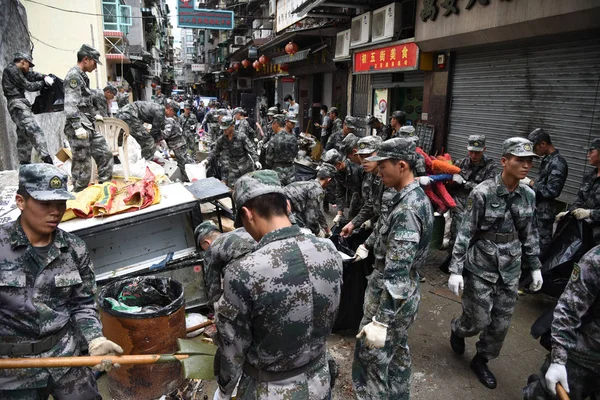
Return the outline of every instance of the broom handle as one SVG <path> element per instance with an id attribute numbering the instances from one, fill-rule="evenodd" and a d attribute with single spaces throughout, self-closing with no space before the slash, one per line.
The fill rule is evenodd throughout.
<path id="1" fill-rule="evenodd" d="M 209 320 L 200 324 L 193 326 L 189 328 L 186 328 L 186 333 L 189 333 L 205 327 L 212 325 L 214 322 L 213 320 Z"/>
<path id="2" fill-rule="evenodd" d="M 556 386 L 556 390 L 557 396 L 559 400 L 570 400 L 568 393 L 566 391 L 560 383 L 557 383 Z"/>
<path id="3" fill-rule="evenodd" d="M 55 357 L 41 358 L 14 358 L 0 359 L 0 369 L 29 368 L 56 368 L 93 366 L 99 364 L 104 360 L 109 360 L 113 363 L 117 363 L 122 365 L 145 364 L 163 363 L 179 361 L 189 358 L 188 354 L 155 354 L 151 355 L 132 355 L 116 356 L 112 355 L 100 356 Z"/>

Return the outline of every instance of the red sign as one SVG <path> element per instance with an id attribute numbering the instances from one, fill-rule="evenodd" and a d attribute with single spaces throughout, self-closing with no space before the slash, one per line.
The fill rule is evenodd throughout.
<path id="1" fill-rule="evenodd" d="M 395 70 L 413 70 L 418 68 L 418 55 L 419 51 L 418 46 L 413 42 L 401 44 L 362 51 L 354 53 L 354 73 Z"/>
<path id="2" fill-rule="evenodd" d="M 282 77 L 282 82 L 288 83 L 292 83 L 295 82 L 295 78 L 293 77 L 284 77 L 283 79 Z"/>

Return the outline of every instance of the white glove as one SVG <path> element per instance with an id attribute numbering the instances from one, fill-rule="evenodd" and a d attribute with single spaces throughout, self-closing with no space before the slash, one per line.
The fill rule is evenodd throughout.
<path id="1" fill-rule="evenodd" d="M 202 166 L 206 168 L 208 164 L 208 160 L 206 159 L 200 162 L 201 167 Z"/>
<path id="2" fill-rule="evenodd" d="M 324 230 L 322 229 L 320 229 L 317 235 L 317 236 L 321 238 L 325 238 L 326 236 L 326 234 Z"/>
<path id="3" fill-rule="evenodd" d="M 558 221 L 564 217 L 568 212 L 569 211 L 563 211 L 565 212 L 560 212 L 560 213 L 556 215 L 555 220 Z"/>
<path id="4" fill-rule="evenodd" d="M 372 322 L 364 326 L 355 338 L 359 339 L 365 336 L 365 344 L 370 348 L 383 348 L 385 344 L 387 334 L 387 330 L 388 326 L 384 324 L 377 322 L 373 316 Z"/>
<path id="5" fill-rule="evenodd" d="M 520 182 L 528 186 L 530 186 L 531 183 L 531 179 L 527 177 L 526 177 L 522 179 L 521 178 Z"/>
<path id="6" fill-rule="evenodd" d="M 45 76 L 44 79 L 45 83 L 49 86 L 52 86 L 54 82 L 54 79 L 53 78 L 49 76 Z"/>
<path id="7" fill-rule="evenodd" d="M 262 149 L 263 145 L 263 141 L 262 140 L 258 142 L 257 147 L 257 148 Z"/>
<path id="8" fill-rule="evenodd" d="M 467 181 L 459 174 L 453 174 L 452 179 L 452 181 L 460 185 L 462 185 Z"/>
<path id="9" fill-rule="evenodd" d="M 338 214 L 337 213 L 333 220 L 333 224 L 338 224 L 342 218 L 342 215 Z"/>
<path id="10" fill-rule="evenodd" d="M 541 272 L 541 270 L 537 269 L 539 270 L 532 270 L 531 274 L 533 281 L 530 286 L 529 289 L 534 292 L 536 292 L 540 290 L 543 284 L 543 280 Z"/>
<path id="11" fill-rule="evenodd" d="M 363 245 L 365 244 L 361 244 L 356 250 L 353 262 L 357 262 L 359 261 L 367 258 L 369 254 L 369 250 Z"/>
<path id="12" fill-rule="evenodd" d="M 213 398 L 213 400 L 229 400 L 231 399 L 231 395 L 227 395 L 222 392 L 220 388 L 221 387 L 218 387 L 215 392 Z"/>
<path id="13" fill-rule="evenodd" d="M 255 164 L 256 169 L 258 170 L 262 169 L 262 166 L 260 162 L 258 161 L 256 161 Z"/>
<path id="14" fill-rule="evenodd" d="M 88 350 L 90 356 L 114 355 L 117 353 L 121 354 L 124 350 L 120 346 L 104 337 L 99 337 L 94 339 L 89 343 Z M 94 366 L 93 369 L 97 371 L 108 371 L 113 368 L 118 368 L 121 366 L 118 364 L 114 364 L 109 360 L 102 360 L 101 363 Z"/>
<path id="15" fill-rule="evenodd" d="M 578 220 L 590 218 L 591 214 L 591 210 L 580 208 L 579 208 L 572 211 L 572 215 Z"/>
<path id="16" fill-rule="evenodd" d="M 448 286 L 451 291 L 458 297 L 461 291 L 465 290 L 464 289 L 464 280 L 462 275 L 460 274 L 451 274 L 449 279 L 448 282 Z"/>
<path id="17" fill-rule="evenodd" d="M 422 176 L 416 178 L 421 186 L 426 186 L 430 185 L 433 181 L 433 179 L 427 176 Z"/>
<path id="18" fill-rule="evenodd" d="M 75 136 L 79 139 L 87 139 L 88 137 L 88 133 L 85 128 L 81 127 L 75 130 Z"/>
<path id="19" fill-rule="evenodd" d="M 102 115 L 98 114 L 96 115 L 95 116 L 95 120 L 98 121 L 103 121 L 103 119 Z"/>
<path id="20" fill-rule="evenodd" d="M 372 223 L 370 219 L 366 221 L 360 226 L 362 227 L 360 228 L 364 228 L 362 229 L 368 230 L 372 229 Z"/>
<path id="21" fill-rule="evenodd" d="M 548 388 L 552 393 L 554 395 L 556 395 L 556 386 L 558 382 L 562 385 L 566 392 L 570 392 L 569 388 L 568 383 L 567 373 L 565 365 L 555 363 L 551 363 L 546 373 L 545 377 Z"/>

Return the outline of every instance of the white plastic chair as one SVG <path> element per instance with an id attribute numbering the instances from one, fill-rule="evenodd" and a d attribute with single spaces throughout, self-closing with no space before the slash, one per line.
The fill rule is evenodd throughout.
<path id="1" fill-rule="evenodd" d="M 125 180 L 128 181 L 129 177 L 129 169 L 128 146 L 129 126 L 122 120 L 115 118 L 106 117 L 102 120 L 96 121 L 96 126 L 101 135 L 105 138 L 109 147 L 112 152 L 112 154 L 117 156 L 123 166 Z M 123 130 L 122 147 L 119 147 L 118 143 L 119 139 L 119 134 L 121 130 Z"/>

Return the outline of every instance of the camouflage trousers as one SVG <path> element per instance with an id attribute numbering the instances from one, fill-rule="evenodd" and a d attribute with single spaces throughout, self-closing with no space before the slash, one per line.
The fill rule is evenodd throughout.
<path id="1" fill-rule="evenodd" d="M 142 121 L 135 117 L 134 117 L 127 113 L 118 112 L 117 117 L 127 123 L 130 129 L 130 135 L 137 141 L 141 148 L 141 152 L 142 156 L 145 160 L 150 161 L 154 159 L 154 154 L 156 150 L 156 142 L 144 127 Z"/>
<path id="2" fill-rule="evenodd" d="M 588 398 L 595 399 L 600 398 L 600 375 L 572 361 L 568 360 L 566 366 L 568 383 L 570 391 L 569 396 L 570 400 L 583 400 Z M 530 376 L 527 386 L 523 388 L 523 392 L 524 400 L 549 400 L 557 398 L 548 390 L 545 375 L 550 365 L 550 355 L 548 355 L 540 370 L 539 375 L 534 375 Z"/>
<path id="3" fill-rule="evenodd" d="M 296 180 L 296 173 L 294 165 L 292 163 L 292 166 L 280 167 L 274 167 L 273 169 L 278 175 L 282 186 L 286 186 Z"/>
<path id="4" fill-rule="evenodd" d="M 56 382 L 52 378 L 51 374 L 46 388 L 39 388 L 15 390 L 0 390 L 0 400 L 46 400 L 51 395 L 58 400 L 103 400 L 98 391 L 96 381 L 94 374 L 90 368 L 85 367 L 83 368 L 72 368 Z"/>
<path id="5" fill-rule="evenodd" d="M 192 158 L 189 154 L 186 146 L 182 146 L 177 148 L 171 149 L 175 156 L 177 163 L 182 175 L 182 179 L 185 181 L 190 181 L 185 171 L 185 164 L 194 164 L 194 160 Z"/>
<path id="6" fill-rule="evenodd" d="M 365 344 L 364 337 L 357 340 L 352 368 L 353 384 L 357 399 L 380 400 L 409 400 L 410 394 L 411 359 L 407 341 L 409 328 L 416 319 L 421 296 L 420 291 L 420 284 L 418 280 L 413 280 L 409 296 L 402 304 L 393 322 L 387 330 L 385 346 L 380 349 L 370 349 Z M 359 330 L 371 322 L 378 309 L 384 286 L 382 273 L 375 269 L 368 278 L 369 282 L 365 292 L 364 309 L 364 315 L 360 325 Z"/>
<path id="7" fill-rule="evenodd" d="M 228 163 L 227 168 L 228 172 L 227 177 L 227 183 L 229 187 L 233 188 L 235 183 L 239 178 L 247 173 L 254 171 L 254 166 L 252 162 L 248 156 L 245 159 L 235 163 Z"/>
<path id="8" fill-rule="evenodd" d="M 187 145 L 187 149 L 191 154 L 193 157 L 198 149 L 198 146 L 196 141 L 196 137 L 197 137 L 195 130 L 194 132 L 187 132 L 185 136 Z"/>
<path id="9" fill-rule="evenodd" d="M 538 231 L 539 236 L 540 256 L 550 247 L 550 243 L 552 239 L 553 227 L 554 222 L 554 218 L 550 219 L 540 219 L 536 218 L 536 223 Z"/>
<path id="10" fill-rule="evenodd" d="M 17 151 L 20 164 L 31 162 L 32 150 L 34 147 L 42 158 L 49 155 L 46 139 L 44 133 L 35 120 L 34 115 L 31 110 L 29 103 L 19 99 L 15 99 L 8 102 L 8 109 L 12 119 L 16 126 L 17 140 Z"/>
<path id="11" fill-rule="evenodd" d="M 517 293 L 519 282 L 518 278 L 510 282 L 504 282 L 500 276 L 496 284 L 485 280 L 467 271 L 465 275 L 465 281 L 462 299 L 463 312 L 461 316 L 452 320 L 451 325 L 452 331 L 461 338 L 470 337 L 480 333 L 479 341 L 476 343 L 477 353 L 489 360 L 498 357 L 509 328 L 517 299 Z"/>
<path id="12" fill-rule="evenodd" d="M 75 192 L 81 191 L 89 185 L 91 178 L 92 166 L 91 159 L 93 158 L 96 163 L 98 172 L 98 179 L 100 183 L 106 182 L 112 180 L 113 164 L 113 156 L 104 137 L 96 131 L 85 128 L 88 133 L 88 138 L 84 139 L 78 139 L 75 135 L 75 131 L 69 123 L 67 123 L 64 131 L 70 145 L 72 153 L 72 174 Z"/>

